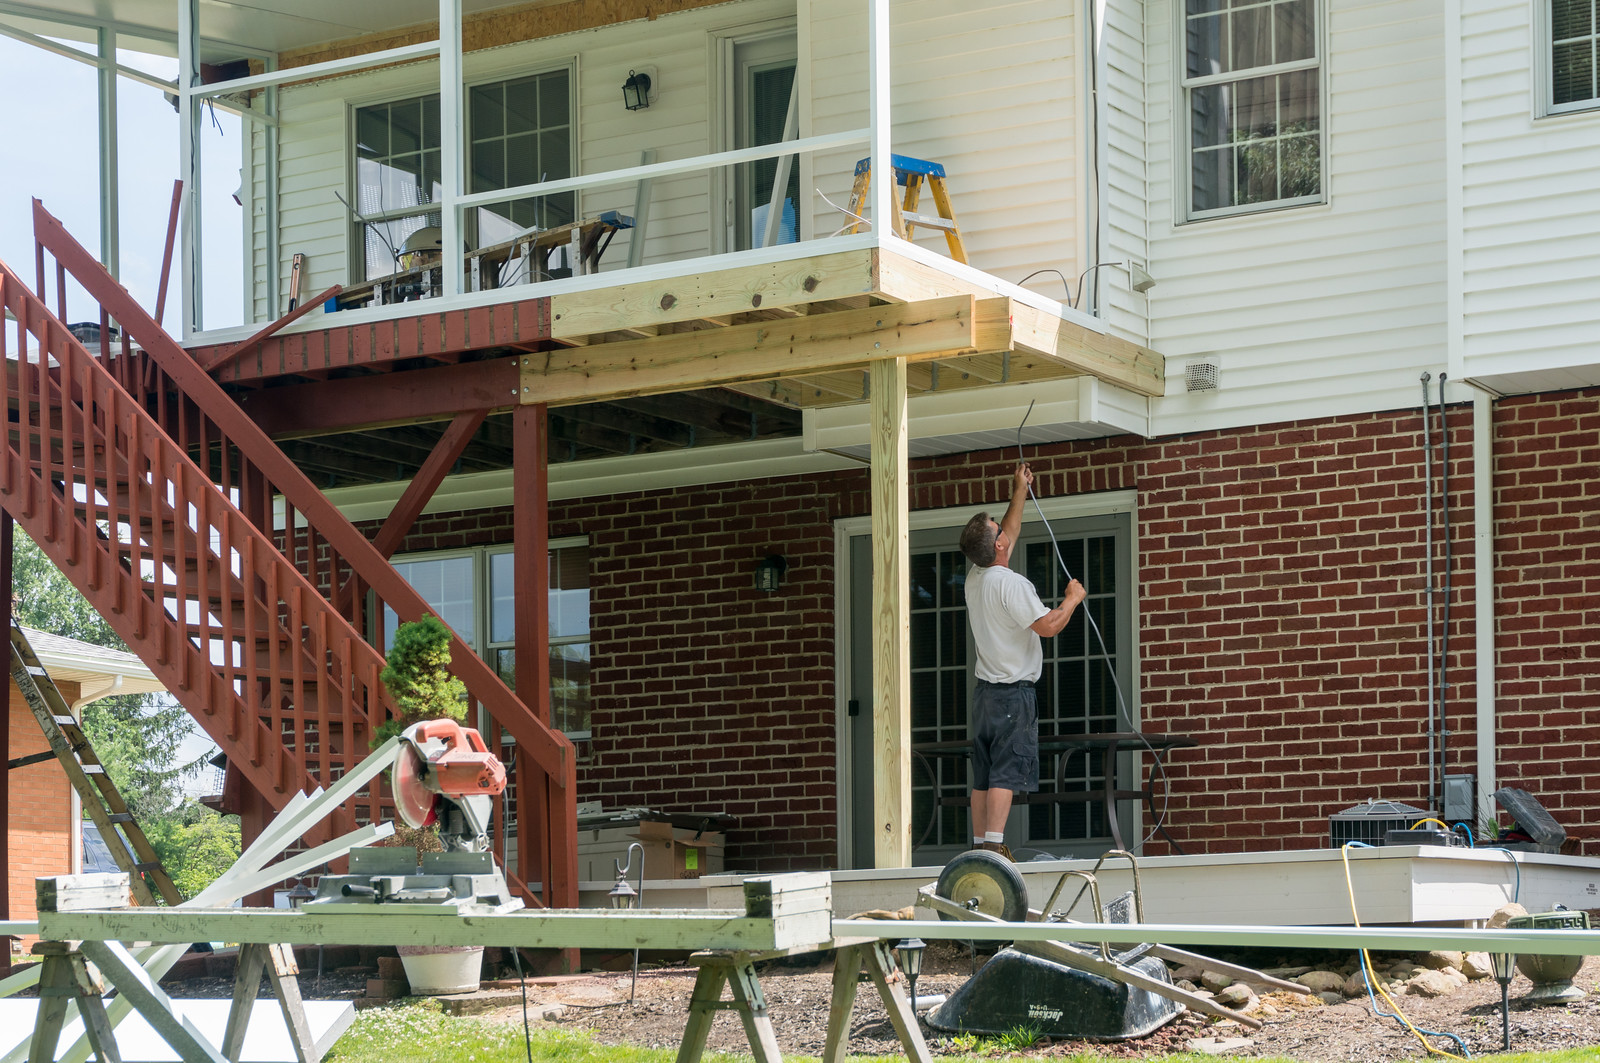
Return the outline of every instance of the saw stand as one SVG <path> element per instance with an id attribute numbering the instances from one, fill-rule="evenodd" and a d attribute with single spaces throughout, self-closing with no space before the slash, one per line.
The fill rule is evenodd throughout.
<path id="1" fill-rule="evenodd" d="M 814 945 L 796 948 L 755 953 L 712 951 L 695 953 L 689 961 L 700 969 L 691 996 L 688 1019 L 676 1063 L 697 1063 L 702 1057 L 715 1012 L 730 1009 L 740 1016 L 755 1063 L 784 1063 L 755 969 L 758 962 L 818 951 Z M 854 1011 L 858 982 L 863 963 L 877 988 L 908 1059 L 930 1063 L 928 1050 L 886 941 L 875 938 L 839 938 L 830 943 L 836 950 L 831 1002 L 825 1045 L 821 1058 L 824 1063 L 844 1063 L 851 1018 Z M 721 1000 L 724 985 L 731 987 L 732 1001 Z"/>
<path id="2" fill-rule="evenodd" d="M 115 1063 L 121 1059 L 104 1001 L 108 980 L 184 1060 L 238 1063 L 264 971 L 269 976 L 298 1063 L 318 1063 L 321 1055 L 306 1018 L 291 945 L 248 943 L 239 945 L 232 1002 L 220 1048 L 212 1047 L 191 1023 L 174 1013 L 172 1002 L 126 948 L 115 941 L 40 941 L 33 946 L 32 954 L 41 957 L 40 1004 L 28 1054 L 29 1063 L 53 1063 L 70 1004 L 75 1003 L 89 1044 L 100 1063 Z M 123 875 L 79 875 L 37 880 L 38 906 L 40 911 L 68 911 L 84 907 L 124 907 L 128 881 Z"/>

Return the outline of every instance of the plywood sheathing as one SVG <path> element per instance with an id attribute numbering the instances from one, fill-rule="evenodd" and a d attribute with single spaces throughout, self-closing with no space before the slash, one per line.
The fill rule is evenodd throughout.
<path id="1" fill-rule="evenodd" d="M 462 17 L 462 51 L 468 52 L 607 26 L 727 3 L 732 0 L 539 0 Z M 280 71 L 439 39 L 438 25 L 436 21 L 283 52 L 277 57 Z"/>

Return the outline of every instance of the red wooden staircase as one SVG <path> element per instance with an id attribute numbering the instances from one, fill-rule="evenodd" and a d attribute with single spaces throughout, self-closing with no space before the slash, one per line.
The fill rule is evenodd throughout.
<path id="1" fill-rule="evenodd" d="M 0 328 L 8 424 L 0 464 L 0 502 L 203 727 L 271 808 L 278 809 L 298 790 L 332 783 L 367 754 L 370 728 L 393 713 L 378 676 L 385 662 L 367 636 L 386 606 L 404 622 L 424 615 L 427 605 L 361 532 L 342 516 L 254 422 L 35 200 L 37 292 L 0 262 L 0 301 L 14 320 Z M 453 669 L 474 699 L 516 740 L 529 774 L 546 775 L 566 800 L 518 800 L 524 815 L 543 818 L 520 833 L 549 839 L 547 851 L 518 863 L 543 879 L 545 904 L 576 906 L 577 884 L 561 872 L 560 847 L 576 848 L 574 747 L 511 692 L 490 667 L 457 639 L 452 642 Z M 99 303 L 100 349 L 92 354 L 63 324 L 68 273 Z M 312 841 L 385 817 L 388 798 L 375 787 L 356 796 Z M 46 251 L 55 262 L 56 313 L 45 304 Z"/>

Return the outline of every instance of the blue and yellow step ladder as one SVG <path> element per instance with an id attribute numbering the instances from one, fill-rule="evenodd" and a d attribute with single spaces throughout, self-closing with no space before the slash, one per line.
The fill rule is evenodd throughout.
<path id="1" fill-rule="evenodd" d="M 936 229 L 944 233 L 951 257 L 963 263 L 968 262 L 959 227 L 954 215 L 945 181 L 946 171 L 942 164 L 893 153 L 891 160 L 897 183 L 905 188 L 903 203 L 892 194 L 890 198 L 893 209 L 893 231 L 902 238 L 910 239 L 916 227 Z M 848 211 L 859 219 L 866 208 L 871 178 L 871 157 L 858 161 L 854 171 L 854 180 Z M 935 216 L 916 212 L 924 180 L 939 213 Z M 858 222 L 847 229 L 851 233 L 859 231 L 862 223 Z"/>

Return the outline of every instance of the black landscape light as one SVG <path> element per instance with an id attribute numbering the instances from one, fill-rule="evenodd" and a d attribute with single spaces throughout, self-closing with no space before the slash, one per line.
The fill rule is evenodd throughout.
<path id="1" fill-rule="evenodd" d="M 916 1013 L 916 982 L 920 974 L 926 944 L 921 938 L 902 939 L 897 948 L 899 962 L 906 975 L 910 989 L 911 1007 L 914 1018 Z"/>
<path id="2" fill-rule="evenodd" d="M 1501 1007 L 1503 1040 L 1502 1051 L 1509 1051 L 1511 1047 L 1509 1029 L 1508 997 L 1509 985 L 1515 975 L 1516 958 L 1515 954 L 1496 952 L 1490 954 L 1494 980 L 1501 986 Z"/>

